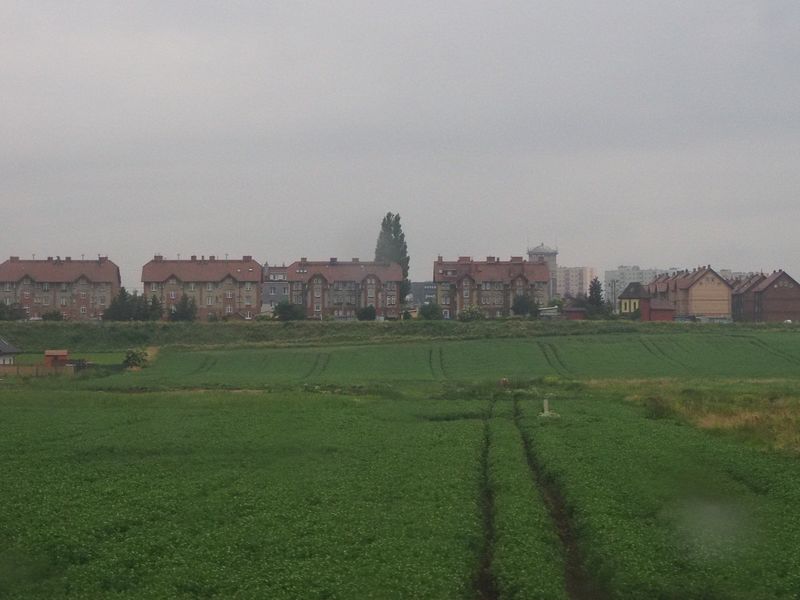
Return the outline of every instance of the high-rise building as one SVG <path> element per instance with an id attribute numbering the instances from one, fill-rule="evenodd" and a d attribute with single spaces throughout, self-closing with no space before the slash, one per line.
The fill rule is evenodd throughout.
<path id="1" fill-rule="evenodd" d="M 592 267 L 569 267 L 557 266 L 556 291 L 556 295 L 561 298 L 571 297 L 574 298 L 580 295 L 584 295 L 588 294 L 589 284 L 595 276 L 595 269 Z"/>
<path id="2" fill-rule="evenodd" d="M 638 265 L 628 266 L 623 265 L 614 270 L 606 270 L 604 276 L 604 283 L 603 290 L 605 299 L 610 301 L 616 306 L 616 301 L 619 296 L 630 283 L 640 283 L 647 284 L 658 276 L 665 273 L 673 275 L 680 270 L 673 267 L 666 269 L 653 268 L 645 269 L 641 269 Z"/>

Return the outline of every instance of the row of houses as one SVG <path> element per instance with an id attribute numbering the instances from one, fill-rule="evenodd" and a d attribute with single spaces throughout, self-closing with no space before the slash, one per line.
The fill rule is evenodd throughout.
<path id="1" fill-rule="evenodd" d="M 347 262 L 331 258 L 327 261 L 309 261 L 305 258 L 283 267 L 262 266 L 250 256 L 234 259 L 205 256 L 173 260 L 157 254 L 143 266 L 141 279 L 145 296 L 159 298 L 167 313 L 173 310 L 184 295 L 196 303 L 199 319 L 220 318 L 252 319 L 262 312 L 262 306 L 269 312 L 282 299 L 303 307 L 308 318 L 354 319 L 358 310 L 370 306 L 374 307 L 378 318 L 398 319 L 403 299 L 399 296 L 404 276 L 400 264 L 360 261 L 357 257 Z M 0 302 L 21 307 L 29 318 L 38 319 L 48 312 L 57 311 L 67 320 L 98 320 L 121 288 L 119 268 L 107 256 L 92 260 L 52 257 L 41 260 L 23 260 L 15 256 L 0 264 Z"/>
<path id="2" fill-rule="evenodd" d="M 696 269 L 660 274 L 647 283 L 631 282 L 617 298 L 618 313 L 625 315 L 636 313 L 645 321 L 684 320 L 764 322 L 800 321 L 800 285 L 782 269 L 769 274 L 754 274 L 743 278 L 727 279 L 708 265 Z"/>

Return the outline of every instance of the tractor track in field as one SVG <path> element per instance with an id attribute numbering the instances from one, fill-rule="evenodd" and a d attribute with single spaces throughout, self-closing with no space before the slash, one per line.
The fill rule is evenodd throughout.
<path id="1" fill-rule="evenodd" d="M 774 348 L 765 342 L 765 341 L 753 336 L 747 336 L 751 344 L 765 351 L 794 365 L 800 365 L 800 361 L 797 357 Z"/>
<path id="2" fill-rule="evenodd" d="M 491 444 L 491 435 L 490 422 L 493 416 L 496 399 L 491 399 L 487 410 L 483 418 L 483 441 L 480 460 L 481 472 L 479 500 L 481 509 L 483 537 L 478 564 L 473 579 L 473 589 L 476 600 L 495 600 L 499 599 L 496 581 L 492 569 L 493 555 L 495 540 L 494 517 L 494 492 L 491 485 L 489 459 Z"/>
<path id="3" fill-rule="evenodd" d="M 531 476 L 546 505 L 564 551 L 565 567 L 564 579 L 567 596 L 572 600 L 604 600 L 609 596 L 599 588 L 585 568 L 582 553 L 577 540 L 577 536 L 571 522 L 565 501 L 557 485 L 548 478 L 539 462 L 529 436 L 521 424 L 522 414 L 519 401 L 514 398 L 513 409 L 513 420 L 521 439 Z"/>
<path id="4" fill-rule="evenodd" d="M 572 374 L 558 354 L 553 344 L 545 343 L 537 340 L 537 344 L 547 363 L 558 375 L 570 375 Z"/>
<path id="5" fill-rule="evenodd" d="M 669 354 L 653 340 L 640 337 L 639 341 L 649 353 L 659 360 L 664 360 L 679 368 L 689 372 L 693 371 L 691 368 Z"/>

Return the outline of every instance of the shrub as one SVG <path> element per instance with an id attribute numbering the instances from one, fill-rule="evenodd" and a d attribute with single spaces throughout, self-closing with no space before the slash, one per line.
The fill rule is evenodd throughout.
<path id="1" fill-rule="evenodd" d="M 147 355 L 146 351 L 142 350 L 128 349 L 123 362 L 123 366 L 127 368 L 140 367 L 146 366 L 147 362 Z"/>
<path id="2" fill-rule="evenodd" d="M 374 321 L 376 318 L 376 311 L 375 307 L 370 305 L 359 309 L 356 314 L 358 320 L 363 321 Z"/>
<path id="3" fill-rule="evenodd" d="M 483 312 L 479 307 L 475 306 L 470 306 L 459 312 L 458 317 L 459 321 L 467 322 L 481 320 L 485 319 L 485 316 Z"/>
<path id="4" fill-rule="evenodd" d="M 419 310 L 419 318 L 427 320 L 443 320 L 443 314 L 441 306 L 433 302 L 424 304 Z"/>

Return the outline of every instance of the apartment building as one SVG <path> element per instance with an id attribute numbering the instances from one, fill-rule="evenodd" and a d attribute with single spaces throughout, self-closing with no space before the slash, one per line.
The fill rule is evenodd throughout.
<path id="1" fill-rule="evenodd" d="M 215 256 L 193 256 L 189 259 L 167 260 L 161 255 L 155 255 L 153 259 L 143 266 L 141 279 L 144 285 L 144 294 L 148 297 L 155 296 L 161 301 L 167 317 L 184 294 L 195 301 L 198 309 L 198 319 L 206 320 L 210 318 L 231 318 L 252 319 L 260 313 L 261 303 L 262 266 L 250 256 L 244 256 L 240 259 L 220 259 Z"/>
<path id="2" fill-rule="evenodd" d="M 560 298 L 575 298 L 579 296 L 588 294 L 589 286 L 592 280 L 595 276 L 595 269 L 591 267 L 574 267 L 558 266 L 556 272 L 556 295 Z"/>
<path id="3" fill-rule="evenodd" d="M 442 308 L 445 318 L 456 318 L 461 311 L 468 307 L 479 307 L 490 319 L 509 315 L 515 296 L 527 295 L 542 306 L 546 306 L 550 299 L 549 292 L 551 280 L 549 269 L 545 261 L 537 262 L 526 261 L 520 256 L 512 257 L 506 262 L 490 256 L 484 261 L 477 261 L 469 257 L 460 257 L 455 261 L 444 261 L 440 255 L 434 265 L 434 281 L 437 285 L 437 302 Z"/>
<path id="4" fill-rule="evenodd" d="M 287 270 L 287 278 L 291 302 L 305 307 L 307 318 L 314 319 L 332 318 L 339 320 L 354 320 L 358 310 L 370 306 L 375 307 L 377 319 L 399 319 L 402 300 L 400 293 L 403 276 L 401 264 L 396 263 L 362 262 L 357 257 L 349 261 L 340 261 L 335 256 L 326 261 L 309 261 L 304 257 L 290 265 Z"/>
<path id="5" fill-rule="evenodd" d="M 0 301 L 8 305 L 17 304 L 22 307 L 30 319 L 40 319 L 44 313 L 59 311 L 64 319 L 83 321 L 101 319 L 104 311 L 112 299 L 119 291 L 121 283 L 119 267 L 104 255 L 92 260 L 74 260 L 70 257 L 49 257 L 45 260 L 23 260 L 16 256 L 12 256 L 0 265 Z"/>
<path id="6" fill-rule="evenodd" d="M 557 262 L 558 250 L 542 243 L 534 248 L 529 248 L 527 251 L 529 262 L 535 264 L 545 264 L 548 269 L 550 279 L 547 288 L 547 294 L 548 298 L 555 298 L 558 293 L 557 288 L 558 284 L 557 277 L 558 267 Z"/>

